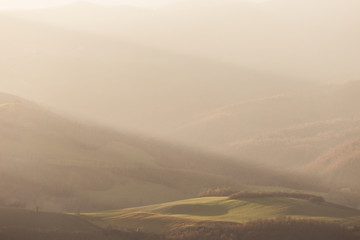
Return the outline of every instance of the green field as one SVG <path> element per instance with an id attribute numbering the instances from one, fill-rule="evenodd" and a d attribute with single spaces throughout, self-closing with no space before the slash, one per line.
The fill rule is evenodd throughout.
<path id="1" fill-rule="evenodd" d="M 211 221 L 232 222 L 242 223 L 258 219 L 273 219 L 286 216 L 301 219 L 313 219 L 327 221 L 333 221 L 341 223 L 350 224 L 360 223 L 360 211 L 329 203 L 314 203 L 307 200 L 277 197 L 240 200 L 230 200 L 226 197 L 206 197 L 179 201 L 136 208 L 130 208 L 121 210 L 81 214 L 85 219 L 101 227 L 113 227 L 123 229 L 135 229 L 140 228 L 146 232 L 150 232 L 161 233 L 177 227 Z"/>

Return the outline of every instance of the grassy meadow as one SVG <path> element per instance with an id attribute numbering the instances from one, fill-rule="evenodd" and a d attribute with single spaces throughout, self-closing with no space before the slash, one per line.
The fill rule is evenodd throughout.
<path id="1" fill-rule="evenodd" d="M 261 219 L 276 219 L 284 217 L 290 217 L 296 219 L 303 219 L 327 221 L 345 224 L 353 224 L 360 223 L 360 211 L 326 202 L 322 203 L 315 203 L 308 200 L 281 197 L 259 198 L 239 200 L 231 200 L 227 197 L 204 197 L 165 203 L 141 207 L 101 212 L 81 214 L 83 218 L 101 227 L 112 227 L 122 229 L 135 229 L 139 228 L 146 232 L 163 233 L 174 228 L 209 222 L 225 222 L 244 223 Z"/>

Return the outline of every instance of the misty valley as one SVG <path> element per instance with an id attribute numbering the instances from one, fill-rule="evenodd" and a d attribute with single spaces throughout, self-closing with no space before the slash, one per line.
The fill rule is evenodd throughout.
<path id="1" fill-rule="evenodd" d="M 55 0 L 47 2 L 30 0 L 0 3 L 0 240 L 256 240 L 360 240 L 360 73 L 358 65 L 360 61 L 360 31 L 359 2 L 355 0 L 293 0 L 221 0 L 77 1 Z"/>

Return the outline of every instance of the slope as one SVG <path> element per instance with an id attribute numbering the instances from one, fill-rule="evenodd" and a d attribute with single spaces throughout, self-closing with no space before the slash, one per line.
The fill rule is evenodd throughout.
<path id="1" fill-rule="evenodd" d="M 239 200 L 231 200 L 226 197 L 205 197 L 185 200 L 143 207 L 104 212 L 90 213 L 81 215 L 86 219 L 97 225 L 104 227 L 110 225 L 115 227 L 132 229 L 141 228 L 146 232 L 164 232 L 181 227 L 194 225 L 203 223 L 220 222 L 230 222 L 243 223 L 259 219 L 273 219 L 283 217 L 292 217 L 298 219 L 309 219 L 351 224 L 360 222 L 360 211 L 329 203 L 317 203 L 306 200 L 293 198 L 279 197 L 251 198 Z"/>
<path id="2" fill-rule="evenodd" d="M 212 147 L 234 142 L 237 140 L 244 140 L 258 135 L 296 126 L 303 124 L 303 125 L 321 121 L 330 121 L 340 119 L 345 119 L 358 118 L 360 115 L 359 109 L 353 103 L 359 101 L 359 97 L 357 93 L 360 88 L 360 81 L 351 81 L 340 84 L 314 84 L 308 89 L 294 89 L 286 93 L 258 98 L 252 98 L 239 102 L 217 108 L 201 115 L 177 129 L 177 134 L 184 139 L 191 134 L 194 143 L 202 143 L 202 145 Z"/>
<path id="3" fill-rule="evenodd" d="M 185 142 L 191 135 L 191 143 L 234 157 L 246 158 L 258 163 L 289 169 L 298 169 L 311 162 L 330 149 L 341 143 L 358 135 L 360 128 L 360 112 L 355 103 L 359 101 L 358 93 L 360 86 L 359 81 L 350 81 L 340 84 L 321 84 L 305 90 L 299 90 L 280 95 L 276 95 L 264 98 L 251 99 L 219 108 L 202 115 L 185 124 L 174 133 Z"/>
<path id="4" fill-rule="evenodd" d="M 336 146 L 344 142 L 357 137 L 360 132 L 360 118 L 346 118 L 309 122 L 292 126 L 267 133 L 258 135 L 247 139 L 242 139 L 220 146 L 217 151 L 226 153 L 232 156 L 243 156 L 258 162 L 263 163 L 263 159 L 269 159 L 268 165 L 277 166 L 283 168 L 300 169 L 311 163 Z"/>
<path id="5" fill-rule="evenodd" d="M 360 164 L 360 139 L 356 136 L 355 138 L 346 141 L 336 146 L 323 154 L 315 160 L 306 165 L 303 170 L 309 172 L 319 175 L 328 182 L 328 185 L 332 186 L 332 193 L 334 200 L 340 202 L 346 202 L 349 206 L 360 207 L 360 189 L 358 183 L 360 180 L 359 176 Z"/>
<path id="6" fill-rule="evenodd" d="M 340 179 L 334 180 L 339 182 L 340 186 L 343 181 L 347 182 L 348 184 L 351 182 L 355 183 L 356 181 L 349 180 L 352 178 L 356 175 L 357 169 L 359 166 L 356 165 L 360 163 L 359 155 L 360 153 L 360 139 L 356 138 L 356 139 L 346 141 L 346 142 L 337 146 L 313 162 L 307 167 L 310 169 L 316 171 L 322 174 L 331 175 L 338 178 L 339 172 L 347 172 L 352 168 L 353 173 L 342 177 L 349 177 L 350 179 L 340 181 Z"/>
<path id="7" fill-rule="evenodd" d="M 319 145 L 319 139 L 328 134 L 330 139 L 342 134 L 347 136 L 354 126 L 354 122 L 335 132 L 330 128 L 303 136 L 295 129 L 308 124 L 320 124 L 327 128 L 328 122 L 340 120 L 351 121 L 352 117 L 359 118 L 359 111 L 354 102 L 358 102 L 359 83 L 353 82 L 338 86 L 300 84 L 269 74 L 261 74 L 226 64 L 167 52 L 156 49 L 143 48 L 133 43 L 156 46 L 162 49 L 170 45 L 171 52 L 188 52 L 201 56 L 211 52 L 212 58 L 224 60 L 224 56 L 231 62 L 250 62 L 251 67 L 263 69 L 265 58 L 271 69 L 282 68 L 279 72 L 288 71 L 299 76 L 306 72 L 312 75 L 307 77 L 326 81 L 343 81 L 359 78 L 358 68 L 354 65 L 360 55 L 356 50 L 359 33 L 352 25 L 360 20 L 355 11 L 356 1 L 345 2 L 336 0 L 329 3 L 325 1 L 271 1 L 261 4 L 254 4 L 247 1 L 200 1 L 183 1 L 165 8 L 154 10 L 125 7 L 104 7 L 82 3 L 59 8 L 15 13 L 11 15 L 75 30 L 62 32 L 59 36 L 70 34 L 73 38 L 62 38 L 57 48 L 68 54 L 54 53 L 64 58 L 69 65 L 85 65 L 74 70 L 62 61 L 61 64 L 69 74 L 63 75 L 62 71 L 55 71 L 59 76 L 58 80 L 84 78 L 77 88 L 94 89 L 78 97 L 66 83 L 58 84 L 54 95 L 37 90 L 36 98 L 42 96 L 41 102 L 57 102 L 58 106 L 70 105 L 75 112 L 80 109 L 85 116 L 97 119 L 112 125 L 136 129 L 143 126 L 152 133 L 200 145 L 236 156 L 248 158 L 262 163 L 265 158 L 276 166 L 297 167 L 315 159 L 323 152 L 340 143 L 346 137 L 339 137 L 337 141 L 327 140 Z M 116 77 L 100 86 L 86 80 L 96 78 L 108 78 L 108 71 Z M 49 51 L 46 47 L 47 40 L 39 46 L 33 43 L 31 48 L 40 56 Z M 30 34 L 24 34 L 20 37 L 9 36 L 8 38 L 29 50 L 23 42 L 15 39 L 23 39 Z M 88 74 L 83 70 L 99 66 L 106 71 L 92 71 Z M 101 59 L 105 63 L 83 61 L 84 56 L 93 59 Z M 119 101 L 119 107 L 115 112 L 108 104 Z M 60 95 L 69 95 L 69 102 L 59 101 Z M 44 39 L 44 30 L 35 32 L 39 39 Z M 81 33 L 79 31 L 102 35 L 94 40 L 94 35 Z M 219 35 L 228 40 L 225 44 L 218 39 Z M 290 150 L 283 151 L 283 144 L 287 144 Z M 95 47 L 107 55 L 94 52 Z M 29 59 L 28 52 L 20 58 Z M 89 98 L 97 99 L 89 105 Z M 313 77 L 320 72 L 323 77 Z M 218 19 L 213 16 L 227 16 Z M 279 51 L 283 49 L 291 49 L 291 51 Z M 49 39 L 55 43 L 60 40 Z M 125 39 L 133 44 L 124 43 Z M 105 91 L 107 96 L 100 97 Z M 279 63 L 281 57 L 285 62 Z M 47 62 L 55 62 L 47 58 Z M 121 71 L 116 70 L 122 65 Z M 121 88 L 116 84 L 121 82 Z"/>
<path id="8" fill-rule="evenodd" d="M 243 189 L 245 184 L 285 186 L 299 188 L 313 188 L 312 180 L 305 180 L 294 175 L 257 168 L 251 165 L 217 156 L 199 152 L 183 147 L 163 143 L 141 137 L 132 136 L 66 119 L 28 101 L 4 94 L 0 94 L 0 140 L 1 144 L 0 167 L 0 201 L 2 205 L 26 207 L 31 208 L 38 204 L 42 209 L 59 210 L 93 210 L 110 209 L 169 201 L 195 196 L 201 189 L 226 186 Z"/>
<path id="9" fill-rule="evenodd" d="M 51 213 L 41 212 L 37 213 L 34 211 L 18 209 L 14 209 L 0 208 L 0 229 L 8 228 L 11 227 L 22 228 L 30 230 L 55 231 L 76 232 L 90 232 L 95 233 L 100 231 L 100 229 L 94 225 L 75 216 L 64 214 Z"/>

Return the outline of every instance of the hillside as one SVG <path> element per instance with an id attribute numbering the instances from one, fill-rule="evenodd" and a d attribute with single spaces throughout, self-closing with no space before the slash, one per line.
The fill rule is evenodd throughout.
<path id="1" fill-rule="evenodd" d="M 137 42 L 122 35 L 129 28 L 140 32 L 150 29 L 140 24 L 153 24 L 149 19 L 173 18 L 163 12 L 170 11 L 178 13 L 185 11 L 193 16 L 205 2 L 199 1 L 194 10 L 189 9 L 187 1 L 156 11 L 126 7 L 103 7 L 84 3 L 46 10 L 1 14 L 0 19 L 1 30 L 7 36 L 1 49 L 5 57 L 0 59 L 3 91 L 19 94 L 61 112 L 128 132 L 138 132 L 207 149 L 236 158 L 250 160 L 258 164 L 284 169 L 299 169 L 333 147 L 357 134 L 360 112 L 353 103 L 358 101 L 359 81 L 346 82 L 342 84 L 323 84 L 300 81 L 270 73 L 250 69 L 200 56 L 179 54 L 174 51 Z M 229 2 L 211 1 L 222 6 L 217 11 L 227 11 Z M 256 11 L 249 3 L 238 3 Z M 212 8 L 206 8 L 202 14 L 208 15 Z M 338 81 L 358 78 L 341 77 Z M 109 21 L 122 23 L 114 26 Z M 136 39 L 149 39 L 144 37 Z"/>
<path id="2" fill-rule="evenodd" d="M 330 150 L 340 144 L 344 142 L 357 137 L 360 132 L 360 118 L 353 118 L 340 118 L 329 120 L 317 121 L 300 124 L 277 130 L 264 134 L 259 135 L 236 141 L 220 146 L 216 151 L 225 153 L 231 156 L 242 156 L 253 160 L 254 162 L 263 163 L 265 159 L 269 160 L 268 165 L 291 169 L 300 169 L 311 163 Z"/>
<path id="3" fill-rule="evenodd" d="M 356 139 L 346 141 L 346 142 L 335 147 L 331 150 L 324 154 L 314 161 L 307 166 L 307 169 L 311 171 L 315 171 L 325 176 L 335 184 L 339 186 L 345 186 L 358 189 L 357 179 L 358 177 L 358 171 L 360 167 L 360 139 L 356 138 Z"/>
<path id="4" fill-rule="evenodd" d="M 37 205 L 44 209 L 63 211 L 112 209 L 182 199 L 194 196 L 202 189 L 217 187 L 233 187 L 237 189 L 245 189 L 247 184 L 254 185 L 268 185 L 301 188 L 319 188 L 311 183 L 311 179 L 305 180 L 298 176 L 255 167 L 250 164 L 235 161 L 214 155 L 199 152 L 170 144 L 166 144 L 142 137 L 132 136 L 66 119 L 28 101 L 5 94 L 0 94 L 0 139 L 1 143 L 0 184 L 2 190 L 0 194 L 0 201 L 2 205 L 32 208 Z"/>
<path id="5" fill-rule="evenodd" d="M 356 223 L 359 219 L 355 211 L 350 214 L 349 209 L 329 204 L 321 209 L 326 211 L 326 216 L 333 215 L 339 218 L 333 219 L 326 217 L 328 221 L 310 220 L 311 217 L 302 216 L 296 219 L 287 217 L 276 217 L 276 219 L 259 219 L 251 222 L 251 211 L 262 210 L 261 201 L 252 202 L 250 198 L 245 203 L 239 204 L 228 202 L 222 198 L 208 198 L 206 199 L 195 199 L 140 208 L 145 211 L 160 212 L 148 218 L 141 216 L 134 219 L 129 218 L 126 224 L 119 225 L 123 216 L 119 213 L 103 213 L 75 215 L 50 213 L 16 209 L 0 209 L 0 239 L 13 240 L 45 240 L 49 239 L 56 240 L 140 240 L 188 240 L 195 239 L 206 240 L 232 239 L 239 240 L 243 239 L 256 240 L 270 239 L 287 240 L 296 234 L 298 240 L 359 240 L 358 228 L 337 224 L 336 220 L 342 222 L 347 218 L 351 218 L 351 223 Z M 197 216 L 212 218 L 223 213 L 227 209 L 232 216 L 241 215 L 244 221 L 240 222 L 228 222 L 208 220 L 191 220 Z M 277 208 L 276 202 L 288 207 L 292 205 L 296 208 L 311 209 L 307 205 L 299 204 L 293 199 L 283 199 L 275 198 L 270 200 L 276 210 Z M 93 221 L 105 228 L 97 227 L 87 220 Z M 247 208 L 245 217 L 243 210 Z M 260 209 L 252 208 L 259 205 Z M 312 216 L 316 213 L 312 209 Z M 267 203 L 270 199 L 264 199 Z M 150 233 L 158 231 L 158 234 Z M 140 223 L 142 227 L 136 226 Z"/>
<path id="6" fill-rule="evenodd" d="M 37 213 L 31 210 L 13 209 L 0 208 L 0 229 L 8 228 L 13 227 L 22 228 L 30 230 L 57 231 L 72 232 L 89 232 L 96 233 L 100 231 L 100 229 L 94 225 L 75 216 L 64 214 L 51 213 L 41 212 Z"/>
<path id="7" fill-rule="evenodd" d="M 357 93 L 360 89 L 360 81 L 350 81 L 340 84 L 320 84 L 305 90 L 300 89 L 291 91 L 286 94 L 275 95 L 262 98 L 255 98 L 224 106 L 203 114 L 184 124 L 173 133 L 181 139 L 211 150 L 234 157 L 246 158 L 258 163 L 280 168 L 297 169 L 316 159 L 325 152 L 339 144 L 358 135 L 360 127 L 360 111 L 353 103 L 360 100 Z"/>
<path id="8" fill-rule="evenodd" d="M 323 154 L 315 160 L 306 165 L 302 170 L 306 172 L 318 175 L 328 183 L 328 185 L 332 186 L 329 196 L 333 201 L 340 202 L 347 205 L 359 208 L 360 206 L 360 189 L 358 183 L 360 180 L 359 176 L 360 164 L 360 141 L 356 135 L 352 140 L 347 140 L 342 143 L 337 145 Z"/>
<path id="9" fill-rule="evenodd" d="M 31 210 L 0 208 L 0 239 L 5 240 L 50 240 L 102 240 L 133 240 L 137 239 L 150 240 L 154 236 L 139 233 L 115 232 L 110 232 L 104 229 L 102 229 L 79 217 L 79 216 L 60 213 L 53 213 L 41 211 L 37 213 Z"/>
<path id="10" fill-rule="evenodd" d="M 210 224 L 214 221 L 219 222 L 245 223 L 259 219 L 278 219 L 284 217 L 291 217 L 295 219 L 308 219 L 334 222 L 352 224 L 360 222 L 360 211 L 338 205 L 327 203 L 317 203 L 306 200 L 292 198 L 278 197 L 251 198 L 240 200 L 231 200 L 226 197 L 206 197 L 202 198 L 198 198 L 142 207 L 111 211 L 83 214 L 84 219 L 88 220 L 99 226 L 104 227 L 109 225 L 123 229 L 129 228 L 130 229 L 142 228 L 144 232 L 155 232 L 159 233 L 168 231 L 172 229 L 201 224 Z"/>
<path id="11" fill-rule="evenodd" d="M 345 2 L 336 0 L 327 5 L 324 1 L 271 1 L 261 5 L 243 1 L 184 1 L 156 10 L 119 6 L 108 7 L 94 4 L 81 3 L 49 9 L 1 13 L 0 18 L 1 31 L 7 36 L 0 48 L 4 57 L 0 59 L 0 66 L 3 90 L 23 96 L 59 111 L 119 129 L 144 133 L 153 136 L 199 146 L 242 159 L 249 159 L 254 162 L 289 169 L 297 169 L 316 159 L 320 155 L 357 134 L 360 112 L 354 103 L 360 101 L 358 93 L 360 89 L 358 69 L 350 70 L 359 55 L 351 43 L 359 31 L 341 32 L 347 26 L 359 20 L 352 10 L 355 1 Z M 295 38 L 281 38 L 281 45 L 300 52 L 300 64 L 294 64 L 294 52 L 284 58 L 287 64 L 275 64 L 283 70 L 273 73 L 257 61 L 260 53 L 269 57 L 272 65 L 274 56 L 279 60 L 279 35 L 285 31 Z M 283 77 L 288 62 L 298 70 L 291 69 L 292 74 L 297 72 L 314 74 L 322 71 L 328 77 L 310 81 L 315 76 L 299 77 Z M 327 20 L 340 19 L 332 28 L 321 27 L 329 21 L 319 21 L 316 12 L 317 7 Z M 294 25 L 308 33 L 314 43 L 308 44 L 294 32 Z M 336 69 L 345 71 L 337 77 L 329 72 Z M 336 50 L 338 55 L 350 57 L 329 57 L 328 53 Z M 230 41 L 225 44 L 217 40 L 220 34 Z M 237 59 L 236 61 L 220 57 L 223 53 Z M 241 60 L 253 62 L 249 65 L 240 65 Z M 327 33 L 326 42 L 318 33 Z M 306 24 L 301 14 L 297 10 L 307 15 Z M 313 52 L 323 60 L 314 60 Z M 219 21 L 213 16 L 226 16 Z M 233 54 L 225 53 L 225 45 Z M 311 71 L 302 69 L 306 64 Z M 254 25 L 251 29 L 248 25 L 249 21 Z M 259 28 L 258 35 L 252 31 Z M 212 57 L 204 53 L 213 52 Z M 345 9 L 349 14 L 343 16 Z M 345 64 L 344 58 L 351 62 Z M 321 68 L 318 63 L 325 63 Z M 233 21 L 240 25 L 234 26 Z M 249 52 L 245 48 L 257 53 Z"/>
<path id="12" fill-rule="evenodd" d="M 66 0 L 15 0 L 0 2 L 0 186 L 0 240 L 360 240 L 360 109 L 357 105 L 360 101 L 360 27 L 360 0 Z"/>
<path id="13" fill-rule="evenodd" d="M 360 101 L 358 93 L 360 89 L 360 81 L 350 81 L 342 84 L 324 85 L 304 91 L 297 91 L 292 94 L 275 96 L 267 98 L 255 99 L 220 108 L 206 114 L 184 125 L 178 132 L 183 135 L 184 139 L 188 136 L 192 135 L 192 143 L 201 142 L 202 146 L 220 153 L 237 158 L 244 158 L 260 165 L 301 172 L 310 176 L 316 176 L 326 181 L 330 193 L 328 197 L 331 201 L 358 208 L 360 200 L 359 189 L 357 185 L 358 179 L 358 147 L 353 139 L 357 139 L 360 133 L 360 111 L 354 103 Z"/>
<path id="14" fill-rule="evenodd" d="M 313 84 L 310 89 L 293 89 L 289 92 L 266 96 L 259 98 L 250 98 L 240 102 L 236 102 L 229 105 L 225 105 L 203 114 L 188 122 L 178 129 L 177 134 L 186 136 L 192 134 L 194 143 L 198 142 L 204 145 L 216 146 L 220 144 L 228 143 L 237 139 L 247 139 L 251 137 L 300 125 L 310 124 L 322 121 L 331 121 L 339 119 L 359 118 L 360 112 L 352 103 L 359 100 L 358 92 L 360 88 L 360 81 L 350 81 L 340 84 Z"/>

